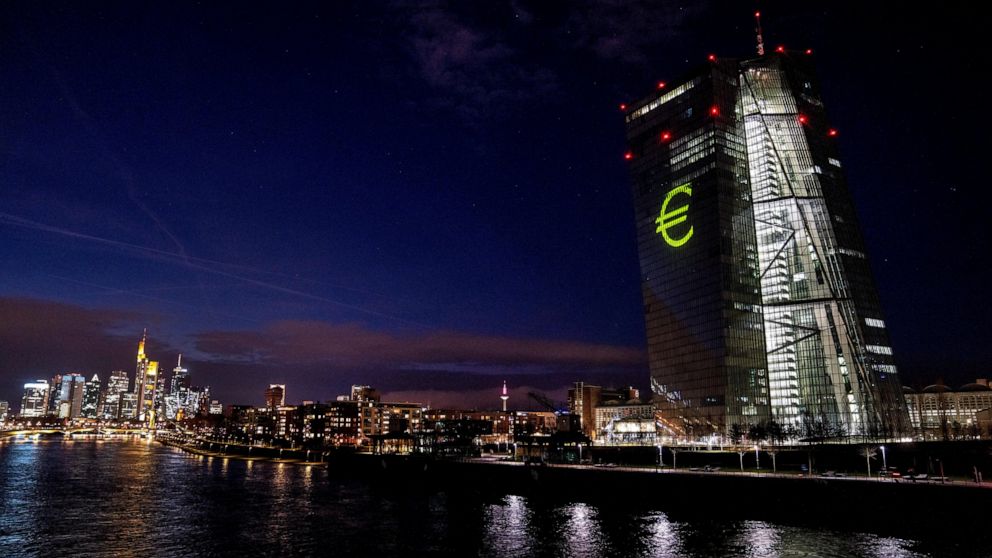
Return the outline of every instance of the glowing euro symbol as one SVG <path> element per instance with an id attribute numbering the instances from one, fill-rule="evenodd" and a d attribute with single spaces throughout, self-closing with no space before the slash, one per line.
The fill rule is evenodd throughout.
<path id="1" fill-rule="evenodd" d="M 671 210 L 668 209 L 669 204 L 674 197 L 679 194 L 684 194 L 691 197 L 692 193 L 691 184 L 684 184 L 669 191 L 663 201 L 659 217 L 655 221 L 657 225 L 656 233 L 661 233 L 667 244 L 673 247 L 679 247 L 685 244 L 693 235 L 693 226 L 690 226 L 687 232 L 679 238 L 672 238 L 669 233 L 669 229 L 686 221 L 687 219 L 688 204 L 677 207 Z"/>

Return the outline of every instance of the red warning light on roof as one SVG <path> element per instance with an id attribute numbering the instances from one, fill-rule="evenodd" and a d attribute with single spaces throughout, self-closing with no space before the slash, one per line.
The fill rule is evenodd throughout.
<path id="1" fill-rule="evenodd" d="M 801 114 L 798 116 L 798 120 L 800 124 L 806 124 L 808 121 L 808 117 L 805 115 Z"/>
<path id="2" fill-rule="evenodd" d="M 630 152 L 626 152 L 624 155 L 624 159 L 626 160 L 630 160 L 633 159 L 633 154 Z"/>
<path id="3" fill-rule="evenodd" d="M 670 140 L 671 140 L 672 136 L 671 132 L 665 131 L 661 133 L 661 140 L 666 142 Z"/>
<path id="4" fill-rule="evenodd" d="M 835 129 L 830 129 L 828 132 L 828 136 L 833 137 L 837 136 L 838 135 L 838 131 Z"/>
<path id="5" fill-rule="evenodd" d="M 708 56 L 708 60 L 711 61 L 716 61 L 716 57 L 717 58 L 715 54 L 709 54 Z"/>
<path id="6" fill-rule="evenodd" d="M 623 103 L 622 102 L 619 106 L 619 109 L 622 111 L 626 111 L 627 107 L 627 105 Z"/>
<path id="7" fill-rule="evenodd" d="M 658 89 L 662 89 L 666 87 L 666 83 L 662 81 L 660 81 L 659 83 L 658 81 L 657 87 Z"/>
<path id="8" fill-rule="evenodd" d="M 810 55 L 813 53 L 812 49 L 806 49 L 805 52 L 805 54 Z"/>
<path id="9" fill-rule="evenodd" d="M 781 46 L 776 47 L 776 52 L 780 53 L 784 53 L 785 51 L 785 47 L 780 45 Z"/>
<path id="10" fill-rule="evenodd" d="M 754 17 L 760 17 L 760 11 L 756 11 L 754 15 L 756 16 Z"/>
<path id="11" fill-rule="evenodd" d="M 719 107 L 717 106 L 712 106 L 709 111 L 710 116 L 718 116 L 720 113 Z"/>

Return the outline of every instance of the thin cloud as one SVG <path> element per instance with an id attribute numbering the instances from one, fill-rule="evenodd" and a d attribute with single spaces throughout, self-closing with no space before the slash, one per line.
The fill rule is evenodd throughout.
<path id="1" fill-rule="evenodd" d="M 0 212 L 0 223 L 21 228 L 64 236 L 97 244 L 116 249 L 128 255 L 154 261 L 174 264 L 234 280 L 250 285 L 301 298 L 324 303 L 341 308 L 418 327 L 430 327 L 425 324 L 406 319 L 396 315 L 382 312 L 292 288 L 269 281 L 264 281 L 250 277 L 242 272 L 268 273 L 239 265 L 183 255 L 140 245 L 99 237 L 36 222 L 18 216 Z"/>
<path id="2" fill-rule="evenodd" d="M 400 11 L 407 16 L 403 36 L 408 45 L 417 74 L 436 92 L 436 100 L 440 105 L 454 109 L 464 120 L 471 121 L 492 116 L 498 111 L 521 101 L 552 92 L 558 88 L 557 78 L 554 72 L 531 61 L 510 40 L 504 29 L 453 9 L 433 5 L 406 7 Z M 519 24 L 527 25 L 525 17 Z"/>
<path id="3" fill-rule="evenodd" d="M 705 3 L 683 3 L 655 2 L 644 0 L 603 0 L 595 2 L 583 2 L 573 6 L 566 23 L 568 45 L 572 48 L 591 52 L 603 60 L 624 62 L 630 64 L 646 64 L 650 62 L 649 52 L 665 42 L 675 40 L 685 34 L 688 23 L 704 10 Z"/>
<path id="4" fill-rule="evenodd" d="M 346 367 L 394 367 L 412 369 L 444 370 L 450 366 L 455 370 L 466 371 L 469 365 L 479 366 L 481 374 L 489 375 L 491 366 L 542 367 L 547 370 L 628 368 L 644 363 L 644 352 L 638 348 L 560 340 L 493 336 L 453 331 L 440 331 L 403 334 L 374 330 L 358 324 L 335 324 L 313 321 L 286 320 L 275 323 L 261 331 L 217 331 L 200 333 L 195 336 L 196 349 L 214 359 L 239 362 L 276 363 L 291 365 L 295 363 L 322 363 Z"/>

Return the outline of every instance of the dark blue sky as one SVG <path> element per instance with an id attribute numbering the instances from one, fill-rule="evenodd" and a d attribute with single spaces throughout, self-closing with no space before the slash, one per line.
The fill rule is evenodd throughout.
<path id="1" fill-rule="evenodd" d="M 66 370 L 130 369 L 141 327 L 149 327 L 152 354 L 170 367 L 181 350 L 198 383 L 208 383 L 224 403 L 257 402 L 269 381 L 287 382 L 290 400 L 331 398 L 354 382 L 370 382 L 397 398 L 496 405 L 495 388 L 507 377 L 519 405 L 529 388 L 560 398 L 570 381 L 647 384 L 637 258 L 619 104 L 646 95 L 657 80 L 673 80 L 710 54 L 750 55 L 752 6 L 738 3 L 463 3 L 367 2 L 230 8 L 187 4 L 12 2 L 0 4 L 0 398 L 18 400 L 22 382 Z M 941 375 L 953 384 L 988 374 L 990 328 L 979 297 L 988 271 L 987 212 L 979 195 L 982 109 L 980 19 L 963 12 L 900 12 L 832 3 L 797 8 L 788 3 L 762 3 L 767 42 L 815 50 L 829 114 L 837 130 L 905 383 L 926 385 Z"/>

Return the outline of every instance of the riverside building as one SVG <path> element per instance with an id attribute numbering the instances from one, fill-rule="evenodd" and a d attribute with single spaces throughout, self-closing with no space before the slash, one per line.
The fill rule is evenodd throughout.
<path id="1" fill-rule="evenodd" d="M 664 435 L 695 438 L 728 432 L 731 427 L 776 422 L 804 431 L 881 436 L 908 432 L 908 415 L 857 217 L 846 183 L 837 146 L 837 132 L 829 124 L 814 75 L 812 52 L 778 49 L 749 60 L 725 59 L 710 55 L 708 62 L 678 82 L 660 84 L 657 92 L 625 108 L 629 168 L 633 189 L 653 400 Z"/>

